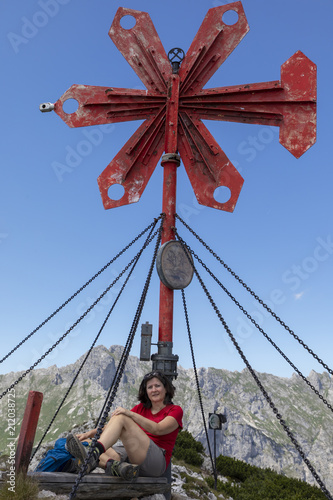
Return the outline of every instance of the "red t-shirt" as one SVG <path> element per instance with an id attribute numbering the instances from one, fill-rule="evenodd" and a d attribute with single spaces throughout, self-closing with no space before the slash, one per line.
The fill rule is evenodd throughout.
<path id="1" fill-rule="evenodd" d="M 158 447 L 163 448 L 166 452 L 165 458 L 166 460 L 166 468 L 171 460 L 172 453 L 179 430 L 183 428 L 182 423 L 183 411 L 181 407 L 173 404 L 169 404 L 157 413 L 152 415 L 151 409 L 144 408 L 144 404 L 140 403 L 130 410 L 141 415 L 144 417 L 157 423 L 161 422 L 165 417 L 170 416 L 176 419 L 179 426 L 177 429 L 168 434 L 162 435 L 157 435 L 151 434 L 144 429 L 143 430 L 148 436 Z"/>

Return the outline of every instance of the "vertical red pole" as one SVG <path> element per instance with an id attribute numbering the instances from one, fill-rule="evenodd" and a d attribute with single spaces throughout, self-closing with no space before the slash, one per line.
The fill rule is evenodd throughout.
<path id="1" fill-rule="evenodd" d="M 162 210 L 165 214 L 165 218 L 161 243 L 176 239 L 172 228 L 175 226 L 177 170 L 180 163 L 180 159 L 177 153 L 177 138 L 178 116 L 179 92 L 179 74 L 172 74 L 169 86 L 166 117 L 166 127 L 165 154 L 162 158 L 161 164 L 164 168 L 163 185 L 163 195 Z M 173 334 L 173 298 L 174 292 L 161 282 L 160 287 L 159 322 L 159 342 L 172 342 Z"/>
<path id="2" fill-rule="evenodd" d="M 43 393 L 35 391 L 30 391 L 28 397 L 24 415 L 21 427 L 20 434 L 16 451 L 15 462 L 16 472 L 22 472 L 26 473 L 28 469 L 31 454 L 36 431 L 43 398 Z"/>
<path id="3" fill-rule="evenodd" d="M 177 164 L 174 162 L 166 161 L 161 163 L 164 168 L 163 198 L 162 211 L 166 214 L 164 224 L 164 226 L 161 243 L 176 239 L 175 238 L 172 228 L 175 224 L 176 185 L 177 171 Z M 172 342 L 173 328 L 173 305 L 174 291 L 165 286 L 161 281 L 160 286 L 159 324 L 159 341 L 164 342 Z"/>

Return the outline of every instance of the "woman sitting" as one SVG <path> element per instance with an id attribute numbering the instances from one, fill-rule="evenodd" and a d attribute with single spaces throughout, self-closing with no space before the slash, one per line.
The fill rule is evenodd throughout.
<path id="1" fill-rule="evenodd" d="M 183 409 L 172 403 L 175 389 L 172 383 L 162 372 L 154 371 L 145 375 L 140 385 L 138 396 L 140 403 L 130 410 L 119 407 L 113 412 L 110 419 L 97 442 L 88 462 L 86 473 L 90 472 L 98 466 L 104 468 L 107 474 L 120 477 L 129 480 L 139 476 L 159 477 L 163 474 L 168 466 L 179 430 L 182 428 Z M 71 434 L 67 437 L 66 448 L 71 454 L 79 460 L 79 464 L 83 463 L 88 455 L 88 450 L 81 442 L 95 436 L 97 429 L 76 435 Z M 122 446 L 113 446 L 120 438 Z"/>

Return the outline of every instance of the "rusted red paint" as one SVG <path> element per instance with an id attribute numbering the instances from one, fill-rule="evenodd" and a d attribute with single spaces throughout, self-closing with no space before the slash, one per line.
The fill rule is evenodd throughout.
<path id="1" fill-rule="evenodd" d="M 243 8 L 242 3 L 239 1 L 230 4 L 210 9 L 204 19 L 189 49 L 183 62 L 179 73 L 181 81 L 181 91 L 182 95 L 190 95 L 201 90 L 215 72 L 237 46 L 247 33 L 249 28 Z M 238 18 L 237 22 L 233 25 L 228 25 L 223 22 L 223 17 L 226 12 L 231 10 L 237 12 Z"/>
<path id="2" fill-rule="evenodd" d="M 280 143 L 296 157 L 300 157 L 316 141 L 316 66 L 299 50 L 281 66 L 281 81 L 276 81 L 202 90 L 207 82 L 240 42 L 249 30 L 242 3 L 238 1 L 210 9 L 204 19 L 182 63 L 178 74 L 173 74 L 170 63 L 150 17 L 147 13 L 119 7 L 109 32 L 112 40 L 144 84 L 147 90 L 74 85 L 55 103 L 55 111 L 69 126 L 73 127 L 139 120 L 145 120 L 97 179 L 105 209 L 112 208 L 138 201 L 163 152 L 167 154 L 179 152 L 199 204 L 231 212 L 234 210 L 243 184 L 243 179 L 203 123 L 202 119 L 280 126 Z M 163 209 L 166 215 L 162 239 L 162 243 L 174 238 L 172 228 L 175 224 L 176 182 L 177 165 L 167 158 L 161 162 L 164 168 Z M 159 340 L 172 340 L 172 324 L 173 292 L 161 284 Z M 230 198 L 222 204 L 214 198 L 215 190 L 222 186 L 229 188 Z M 109 187 L 119 183 L 125 189 L 122 198 L 115 200 L 109 197 Z M 63 112 L 63 103 L 70 98 L 76 99 L 79 104 L 77 111 L 71 114 Z M 237 13 L 238 20 L 231 25 L 225 22 L 224 14 L 231 10 Z M 122 27 L 122 19 L 126 16 L 133 16 L 136 25 L 129 29 Z"/>
<path id="3" fill-rule="evenodd" d="M 180 113 L 186 113 L 194 118 L 271 125 L 280 127 L 280 143 L 294 155 L 297 159 L 310 147 L 315 143 L 316 137 L 316 65 L 309 60 L 302 52 L 298 51 L 281 66 L 281 80 L 277 81 L 203 90 L 196 94 L 196 99 L 184 97 L 180 99 Z"/>
<path id="4" fill-rule="evenodd" d="M 125 8 L 119 8 L 109 31 L 109 35 L 119 50 L 137 74 L 151 95 L 165 95 L 168 87 L 168 82 L 171 75 L 171 67 L 163 46 L 148 13 Z M 124 29 L 121 25 L 121 19 L 126 15 L 134 17 L 136 22 L 134 27 L 130 29 Z"/>
<path id="5" fill-rule="evenodd" d="M 240 85 L 203 90 L 203 87 L 240 42 L 249 30 L 242 3 L 239 1 L 209 10 L 180 67 L 179 76 L 172 74 L 171 66 L 161 42 L 149 15 L 145 12 L 119 7 L 109 32 L 110 37 L 145 85 L 148 90 L 73 85 L 55 104 L 55 111 L 69 126 L 76 127 L 145 119 L 143 123 L 97 179 L 105 208 L 113 208 L 138 201 L 163 151 L 168 152 L 167 142 L 174 138 L 173 150 L 179 151 L 197 199 L 202 205 L 233 212 L 243 184 L 243 179 L 211 135 L 201 120 L 206 119 L 280 126 L 280 141 L 297 159 L 316 141 L 316 66 L 300 50 L 281 66 L 281 81 Z M 220 204 L 214 197 L 215 189 L 224 185 L 230 189 L 230 200 Z M 124 196 L 118 200 L 110 199 L 108 191 L 113 184 L 121 184 L 124 189 Z M 76 99 L 79 104 L 77 111 L 71 114 L 63 112 L 63 103 L 70 98 Z M 231 9 L 238 14 L 238 21 L 232 25 L 224 23 L 224 14 Z M 123 16 L 133 16 L 136 25 L 130 29 L 123 28 L 121 22 Z M 179 79 L 179 91 L 173 84 L 175 76 Z M 170 90 L 174 89 L 174 97 L 170 99 Z"/>
<path id="6" fill-rule="evenodd" d="M 165 148 L 166 155 L 163 158 L 161 163 L 164 170 L 163 175 L 163 189 L 162 210 L 165 215 L 161 243 L 163 244 L 168 241 L 176 239 L 172 228 L 175 226 L 176 199 L 177 169 L 180 163 L 177 161 L 178 141 L 178 129 L 177 125 L 178 121 L 179 92 L 180 80 L 178 74 L 173 74 L 170 78 L 167 96 L 166 121 Z M 159 318 L 159 342 L 172 342 L 173 334 L 173 308 L 174 292 L 161 282 L 160 287 Z"/>
<path id="7" fill-rule="evenodd" d="M 35 391 L 29 391 L 28 397 L 22 423 L 19 437 L 16 451 L 15 462 L 16 471 L 26 473 L 28 469 L 29 463 L 34 441 L 41 407 L 43 398 L 43 393 Z"/>
<path id="8" fill-rule="evenodd" d="M 176 239 L 172 228 L 175 226 L 176 198 L 176 181 L 178 164 L 173 161 L 162 161 L 162 165 L 164 170 L 163 175 L 163 191 L 162 210 L 165 215 L 165 220 L 163 226 L 162 238 L 161 243 L 163 244 L 168 241 Z M 160 284 L 159 318 L 159 331 L 158 336 L 160 342 L 172 342 L 173 334 L 173 309 L 174 291 L 165 286 L 161 281 Z"/>

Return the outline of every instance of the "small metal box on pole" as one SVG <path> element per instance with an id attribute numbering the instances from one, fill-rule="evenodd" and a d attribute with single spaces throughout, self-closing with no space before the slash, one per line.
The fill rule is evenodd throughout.
<path id="1" fill-rule="evenodd" d="M 151 352 L 152 330 L 152 324 L 149 324 L 149 322 L 144 323 L 146 324 L 142 324 L 141 329 L 141 339 L 140 360 L 143 361 L 150 361 L 151 357 Z"/>

